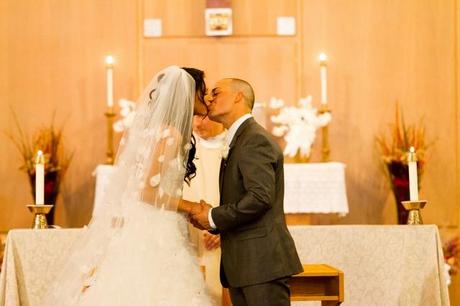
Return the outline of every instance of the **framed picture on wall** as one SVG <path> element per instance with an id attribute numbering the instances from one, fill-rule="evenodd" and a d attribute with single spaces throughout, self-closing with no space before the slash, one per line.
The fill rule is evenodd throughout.
<path id="1" fill-rule="evenodd" d="M 232 8 L 208 8 L 205 12 L 205 31 L 207 36 L 227 36 L 232 34 Z"/>

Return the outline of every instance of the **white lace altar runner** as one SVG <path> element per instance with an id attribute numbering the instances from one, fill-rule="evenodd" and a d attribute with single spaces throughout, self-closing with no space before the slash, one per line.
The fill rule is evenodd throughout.
<path id="1" fill-rule="evenodd" d="M 341 215 L 345 215 L 349 212 L 346 193 L 345 174 L 345 164 L 337 162 L 328 162 L 326 163 L 310 163 L 284 164 L 285 191 L 284 198 L 284 207 L 285 213 L 337 213 Z"/>

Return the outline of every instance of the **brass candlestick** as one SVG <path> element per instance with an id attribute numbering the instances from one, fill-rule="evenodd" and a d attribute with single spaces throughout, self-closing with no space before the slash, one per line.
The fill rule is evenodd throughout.
<path id="1" fill-rule="evenodd" d="M 46 214 L 48 214 L 54 206 L 55 205 L 48 205 L 44 204 L 46 205 L 27 205 L 28 210 L 34 214 L 34 220 L 32 224 L 32 228 L 35 229 L 44 229 L 48 228 L 48 226 L 46 218 Z"/>
<path id="2" fill-rule="evenodd" d="M 403 201 L 401 202 L 406 210 L 410 211 L 409 212 L 407 224 L 412 225 L 423 224 L 422 215 L 421 217 L 420 209 L 424 208 L 427 202 L 426 200 L 418 200 L 416 201 Z"/>
<path id="3" fill-rule="evenodd" d="M 328 124 L 321 128 L 322 140 L 322 151 L 321 149 L 322 162 L 326 162 L 329 161 L 330 154 L 330 150 L 328 138 L 328 125 L 330 124 Z M 327 104 L 322 104 L 319 110 L 319 114 L 330 113 L 331 110 L 329 109 Z"/>
<path id="4" fill-rule="evenodd" d="M 106 160 L 106 164 L 113 165 L 114 161 L 113 139 L 113 122 L 115 115 L 114 110 L 113 112 L 113 107 L 108 107 L 107 112 L 106 110 L 105 115 L 107 119 L 107 145 Z"/>

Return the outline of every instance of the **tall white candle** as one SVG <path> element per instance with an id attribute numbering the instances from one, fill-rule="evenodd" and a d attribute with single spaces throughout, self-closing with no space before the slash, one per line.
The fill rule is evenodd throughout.
<path id="1" fill-rule="evenodd" d="M 113 65 L 114 61 L 113 57 L 109 55 L 109 56 L 106 57 L 106 68 L 107 88 L 107 106 L 109 107 L 113 107 Z"/>
<path id="2" fill-rule="evenodd" d="M 35 167 L 35 191 L 36 195 L 35 199 L 36 201 L 35 205 L 43 205 L 44 203 L 44 158 L 42 150 L 37 152 Z"/>
<path id="3" fill-rule="evenodd" d="M 409 182 L 410 200 L 413 201 L 418 201 L 418 186 L 417 165 L 417 161 L 416 159 L 415 148 L 411 146 L 410 151 L 408 157 L 409 178 Z"/>
<path id="4" fill-rule="evenodd" d="M 319 58 L 320 62 L 320 67 L 321 87 L 321 104 L 326 105 L 327 103 L 327 58 L 326 54 L 322 53 L 321 53 Z"/>

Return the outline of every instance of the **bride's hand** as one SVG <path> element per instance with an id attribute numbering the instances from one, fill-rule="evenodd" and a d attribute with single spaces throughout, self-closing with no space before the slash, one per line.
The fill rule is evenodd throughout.
<path id="1" fill-rule="evenodd" d="M 203 209 L 204 206 L 200 203 L 198 203 L 190 202 L 192 203 L 189 214 L 191 216 L 193 216 L 200 213 Z"/>
<path id="2" fill-rule="evenodd" d="M 194 203 L 190 201 L 184 199 L 180 199 L 178 205 L 177 210 L 178 212 L 182 212 L 188 214 L 190 214 L 192 207 Z"/>
<path id="3" fill-rule="evenodd" d="M 220 235 L 213 235 L 207 232 L 204 232 L 203 235 L 203 239 L 204 245 L 207 250 L 213 250 L 219 247 L 220 247 Z"/>
<path id="4" fill-rule="evenodd" d="M 196 228 L 203 230 L 210 230 L 211 226 L 208 219 L 209 211 L 212 207 L 211 205 L 202 200 L 201 200 L 199 206 L 200 204 L 200 209 L 190 215 L 191 218 L 190 221 Z"/>
<path id="5" fill-rule="evenodd" d="M 179 202 L 178 207 L 178 211 L 181 212 L 186 213 L 188 219 L 190 220 L 193 215 L 198 214 L 202 211 L 204 206 L 200 203 L 192 202 L 187 200 L 181 199 Z"/>

